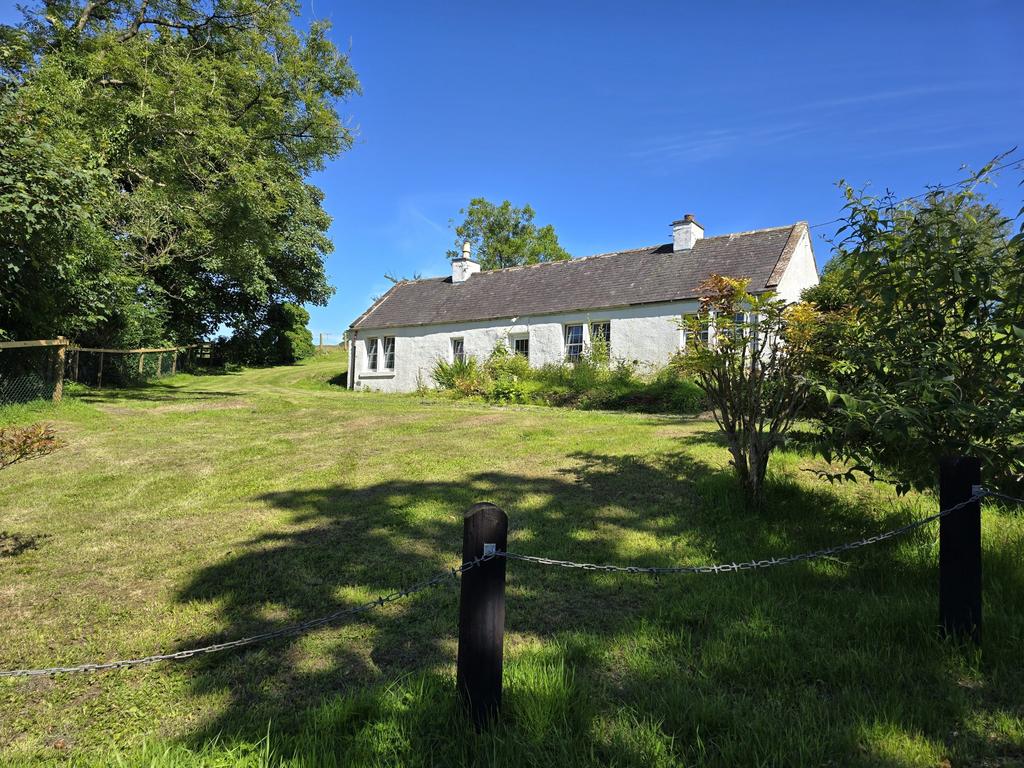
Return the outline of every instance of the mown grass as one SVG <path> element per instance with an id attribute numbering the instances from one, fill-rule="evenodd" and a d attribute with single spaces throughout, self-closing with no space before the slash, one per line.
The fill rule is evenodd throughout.
<path id="1" fill-rule="evenodd" d="M 840 558 L 797 564 L 767 572 L 659 579 L 557 570 L 509 563 L 505 716 L 493 729 L 478 735 L 466 724 L 453 694 L 458 591 L 432 591 L 350 622 L 249 650 L 100 675 L 0 681 L 0 762 L 90 765 L 710 765 L 1012 765 L 1024 762 L 1024 520 L 997 505 L 985 505 L 985 628 L 980 651 L 954 647 L 937 637 L 937 531 L 932 528 Z M 511 515 L 510 548 L 526 553 L 617 563 L 678 564 L 730 561 L 807 550 L 885 530 L 935 510 L 931 496 L 897 498 L 881 485 L 827 486 L 810 474 L 814 459 L 787 452 L 774 461 L 767 508 L 760 517 L 744 509 L 713 424 L 700 420 L 526 407 L 500 408 L 430 399 L 351 393 L 328 385 L 343 363 L 330 355 L 303 366 L 169 379 L 132 391 L 81 392 L 63 405 L 0 410 L 2 423 L 50 420 L 69 444 L 60 452 L 0 473 L 0 530 L 44 537 L 37 548 L 0 561 L 0 668 L 69 664 L 181 649 L 321 615 L 458 564 L 462 512 L 477 500 L 493 500 Z"/>

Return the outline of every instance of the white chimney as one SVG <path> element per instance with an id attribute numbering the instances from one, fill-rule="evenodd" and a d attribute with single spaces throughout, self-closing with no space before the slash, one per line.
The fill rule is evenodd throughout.
<path id="1" fill-rule="evenodd" d="M 673 230 L 673 251 L 689 250 L 693 247 L 697 240 L 702 239 L 704 235 L 704 229 L 694 218 L 693 214 L 685 214 L 683 219 L 673 222 L 672 226 Z"/>
<path id="2" fill-rule="evenodd" d="M 480 272 L 480 265 L 471 259 L 471 242 L 465 241 L 463 245 L 461 257 L 452 261 L 452 283 L 460 283 L 468 280 L 471 275 Z"/>

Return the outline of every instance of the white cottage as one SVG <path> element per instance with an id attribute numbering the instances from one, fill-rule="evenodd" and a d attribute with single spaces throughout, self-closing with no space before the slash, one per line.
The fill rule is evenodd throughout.
<path id="1" fill-rule="evenodd" d="M 774 290 L 784 301 L 797 301 L 803 289 L 819 282 L 807 223 L 704 238 L 704 228 L 689 214 L 674 223 L 672 243 L 557 262 L 482 272 L 465 247 L 462 258 L 452 261 L 452 276 L 398 282 L 349 327 L 349 388 L 393 392 L 413 392 L 419 383 L 433 386 L 431 372 L 437 360 L 472 355 L 484 360 L 499 342 L 527 357 L 532 367 L 576 358 L 599 334 L 608 344 L 611 357 L 653 366 L 664 365 L 687 341 L 678 323 L 681 316 L 698 311 L 698 287 L 711 274 L 750 278 L 752 291 Z"/>

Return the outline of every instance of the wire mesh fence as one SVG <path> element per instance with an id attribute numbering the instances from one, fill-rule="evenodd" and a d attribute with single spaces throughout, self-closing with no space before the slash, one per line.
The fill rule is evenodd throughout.
<path id="1" fill-rule="evenodd" d="M 194 347 L 124 350 L 89 348 L 74 348 L 69 351 L 65 365 L 65 374 L 69 380 L 97 388 L 135 386 L 157 378 L 177 373 L 194 371 L 199 360 Z"/>
<path id="2" fill-rule="evenodd" d="M 61 339 L 32 342 L 12 342 L 0 343 L 0 405 L 24 403 L 36 400 L 60 400 L 63 387 L 63 368 L 65 356 L 66 342 Z"/>
<path id="3" fill-rule="evenodd" d="M 31 340 L 0 343 L 0 405 L 46 400 L 60 401 L 65 379 L 93 387 L 128 387 L 166 376 L 213 366 L 218 363 L 211 344 L 199 344 L 177 347 L 134 349 L 89 348 L 69 346 L 68 341 L 60 337 L 52 340 Z"/>

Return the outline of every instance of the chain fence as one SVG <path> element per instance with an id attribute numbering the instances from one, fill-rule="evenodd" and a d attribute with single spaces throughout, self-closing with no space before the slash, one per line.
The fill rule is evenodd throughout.
<path id="1" fill-rule="evenodd" d="M 832 556 L 903 536 L 989 496 L 1024 504 L 1023 500 L 975 486 L 969 498 L 948 508 L 883 533 L 812 551 L 765 559 L 707 565 L 681 566 L 650 566 L 601 564 L 563 560 L 499 550 L 491 551 L 446 572 L 360 604 L 278 629 L 220 643 L 163 654 L 108 662 L 30 669 L 0 670 L 0 678 L 44 676 L 66 673 L 96 672 L 190 658 L 243 647 L 299 634 L 334 623 L 345 617 L 363 613 L 446 583 L 451 584 L 462 574 L 496 557 L 548 566 L 591 571 L 659 576 L 683 574 L 707 575 L 762 569 Z"/>
<path id="2" fill-rule="evenodd" d="M 1018 498 L 1001 492 L 988 490 L 986 489 L 985 494 L 986 496 L 1001 500 L 1008 503 L 1024 506 L 1024 499 Z"/>
<path id="3" fill-rule="evenodd" d="M 497 554 L 488 554 L 464 563 L 459 567 L 355 606 L 338 610 L 323 616 L 294 624 L 275 630 L 265 632 L 238 639 L 170 653 L 109 662 L 31 669 L 0 670 L 0 678 L 45 676 L 66 673 L 78 673 L 95 672 L 146 665 L 164 661 L 183 660 L 202 655 L 249 646 L 279 638 L 296 635 L 334 623 L 345 617 L 360 614 L 443 584 L 453 584 L 460 575 L 494 558 Z"/>
<path id="4" fill-rule="evenodd" d="M 698 566 L 679 566 L 671 567 L 600 564 L 562 560 L 509 552 L 501 553 L 504 558 L 537 564 L 590 571 L 653 575 L 686 574 L 716 574 L 761 569 L 831 556 L 853 550 L 898 537 L 931 523 L 978 501 L 990 493 L 981 489 L 969 498 L 951 507 L 887 532 L 834 546 L 798 554 L 766 559 Z"/>

